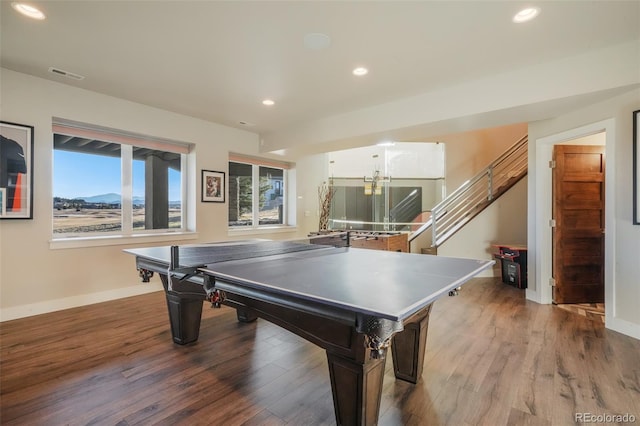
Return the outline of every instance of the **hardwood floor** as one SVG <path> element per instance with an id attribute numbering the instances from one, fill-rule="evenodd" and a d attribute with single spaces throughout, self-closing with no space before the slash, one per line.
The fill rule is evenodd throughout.
<path id="1" fill-rule="evenodd" d="M 576 314 L 584 316 L 592 320 L 604 322 L 605 320 L 605 308 L 603 303 L 582 303 L 580 304 L 561 304 L 557 305 L 559 308 L 567 310 L 572 312 Z"/>
<path id="2" fill-rule="evenodd" d="M 326 356 L 321 349 L 265 321 L 245 325 L 237 322 L 234 311 L 228 308 L 204 310 L 200 339 L 196 344 L 183 347 L 172 344 L 163 293 L 154 293 L 0 324 L 0 422 L 4 425 L 177 425 L 335 425 Z M 540 305 L 525 301 L 523 291 L 487 278 L 471 280 L 456 297 L 445 297 L 436 302 L 431 315 L 424 372 L 417 386 L 394 379 L 391 359 L 387 361 L 379 424 L 384 425 L 562 425 L 575 423 L 574 413 L 611 414 L 632 414 L 640 424 L 640 341 L 604 329 L 603 324 L 550 305 Z"/>

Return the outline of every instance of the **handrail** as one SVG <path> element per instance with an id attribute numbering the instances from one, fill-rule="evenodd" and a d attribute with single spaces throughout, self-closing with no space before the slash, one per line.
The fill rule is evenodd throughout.
<path id="1" fill-rule="evenodd" d="M 424 232 L 431 228 L 432 232 L 432 247 L 437 247 L 452 235 L 485 207 L 527 174 L 528 135 L 525 135 L 479 173 L 463 184 L 433 208 L 431 218 L 415 231 L 409 235 L 408 241 L 411 242 Z"/>
<path id="2" fill-rule="evenodd" d="M 466 191 L 485 175 L 489 169 L 491 169 L 500 164 L 512 155 L 523 143 L 528 141 L 528 135 L 525 135 L 507 150 L 480 172 L 469 180 L 464 183 L 458 188 L 438 204 L 434 209 L 443 204 L 447 204 L 447 200 L 456 198 Z"/>
<path id="3" fill-rule="evenodd" d="M 433 218 L 432 217 L 429 219 L 424 223 L 415 231 L 410 234 L 408 238 L 408 242 L 410 242 L 417 238 L 417 237 L 431 227 L 432 225 Z"/>

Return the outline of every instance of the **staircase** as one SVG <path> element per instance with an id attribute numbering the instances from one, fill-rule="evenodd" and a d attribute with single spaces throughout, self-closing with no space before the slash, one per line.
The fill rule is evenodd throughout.
<path id="1" fill-rule="evenodd" d="M 425 232 L 431 232 L 431 246 L 424 251 L 435 254 L 438 247 L 520 180 L 527 175 L 528 167 L 528 136 L 524 136 L 482 171 L 461 186 L 432 209 L 430 219 L 408 236 L 409 244 Z"/>

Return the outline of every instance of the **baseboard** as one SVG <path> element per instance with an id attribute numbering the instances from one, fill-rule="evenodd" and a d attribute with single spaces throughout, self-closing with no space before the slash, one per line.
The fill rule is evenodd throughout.
<path id="1" fill-rule="evenodd" d="M 535 302 L 539 304 L 543 304 L 541 300 L 540 294 L 536 291 L 528 288 L 526 289 L 525 298 L 528 300 Z"/>
<path id="2" fill-rule="evenodd" d="M 159 281 L 150 283 L 131 285 L 133 286 L 100 292 L 57 299 L 41 302 L 0 309 L 0 322 L 8 321 L 21 318 L 53 312 L 82 306 L 144 294 L 163 290 L 161 283 Z"/>
<path id="3" fill-rule="evenodd" d="M 607 313 L 608 311 L 605 305 L 605 326 L 606 328 L 620 333 L 634 338 L 640 340 L 640 324 L 636 324 L 622 319 L 608 316 Z"/>
<path id="4" fill-rule="evenodd" d="M 640 340 L 640 324 L 636 324 L 619 318 L 614 317 L 609 314 L 610 310 L 605 305 L 605 328 L 612 330 L 636 339 Z M 533 301 L 539 303 L 543 303 L 540 299 L 540 295 L 538 292 L 527 289 L 526 295 L 527 300 Z"/>
<path id="5" fill-rule="evenodd" d="M 473 277 L 477 278 L 501 278 L 501 271 L 499 267 L 497 267 L 494 263 L 493 267 L 490 267 L 483 270 Z"/>

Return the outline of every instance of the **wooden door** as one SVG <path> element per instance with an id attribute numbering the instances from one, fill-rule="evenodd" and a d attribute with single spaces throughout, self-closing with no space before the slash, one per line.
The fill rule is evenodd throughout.
<path id="1" fill-rule="evenodd" d="M 553 302 L 558 304 L 567 303 L 604 303 L 604 217 L 605 195 L 605 165 L 604 146 L 556 145 L 554 149 L 553 190 L 553 216 L 555 223 L 553 230 L 553 277 L 555 281 L 553 292 Z"/>

